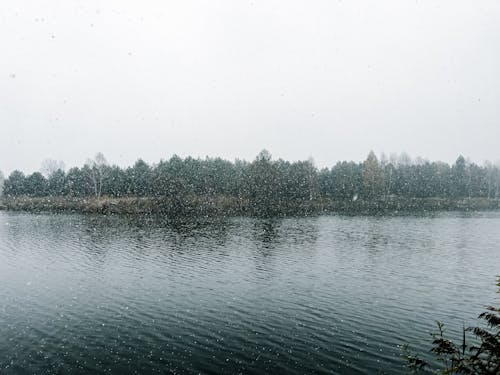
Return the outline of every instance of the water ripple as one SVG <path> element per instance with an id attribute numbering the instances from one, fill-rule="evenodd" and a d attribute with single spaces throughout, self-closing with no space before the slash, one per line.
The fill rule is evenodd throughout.
<path id="1" fill-rule="evenodd" d="M 199 373 L 308 373 L 401 374 L 400 344 L 414 342 L 414 349 L 426 355 L 429 349 L 428 334 L 437 319 L 449 322 L 451 335 L 458 335 L 464 320 L 470 322 L 495 298 L 494 277 L 500 267 L 500 256 L 498 251 L 500 214 L 491 213 L 463 216 L 451 213 L 432 216 L 379 218 L 328 216 L 314 218 L 269 220 L 241 218 L 176 222 L 155 219 L 72 215 L 37 215 L 0 212 L 0 372 L 9 374 L 38 372 L 49 373 Z"/>

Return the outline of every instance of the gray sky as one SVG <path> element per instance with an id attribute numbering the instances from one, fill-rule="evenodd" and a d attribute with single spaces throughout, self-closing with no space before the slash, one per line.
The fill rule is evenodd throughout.
<path id="1" fill-rule="evenodd" d="M 229 0 L 189 1 L 4 0 L 0 2 L 0 168 L 5 174 L 17 168 L 28 172 L 38 169 L 45 158 L 63 159 L 67 167 L 83 164 L 86 158 L 101 150 L 110 162 L 127 166 L 140 157 L 151 163 L 172 155 L 253 159 L 263 147 L 275 156 L 291 160 L 313 157 L 319 167 L 330 166 L 339 160 L 363 160 L 371 148 L 378 154 L 407 151 L 410 155 L 452 162 L 460 152 L 477 162 L 500 159 L 500 2 L 495 0 L 467 1 L 453 0 L 317 1 Z"/>

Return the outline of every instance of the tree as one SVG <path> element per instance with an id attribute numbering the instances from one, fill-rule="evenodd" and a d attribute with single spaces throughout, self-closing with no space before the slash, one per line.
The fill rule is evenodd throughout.
<path id="1" fill-rule="evenodd" d="M 495 168 L 495 176 L 496 174 L 495 183 L 495 199 L 500 199 L 500 161 Z"/>
<path id="2" fill-rule="evenodd" d="M 318 181 L 320 193 L 322 196 L 334 199 L 349 200 L 358 195 L 363 184 L 362 171 L 362 165 L 352 162 L 347 162 L 339 162 L 329 170 L 326 168 L 321 171 L 318 176 Z"/>
<path id="3" fill-rule="evenodd" d="M 0 198 L 3 194 L 4 180 L 4 176 L 1 170 L 0 173 Z"/>
<path id="4" fill-rule="evenodd" d="M 395 170 L 394 164 L 390 161 L 394 157 L 389 158 L 382 152 L 380 159 L 380 166 L 384 179 L 383 194 L 385 200 L 390 195 L 392 191 L 393 177 Z"/>
<path id="5" fill-rule="evenodd" d="M 5 195 L 11 197 L 20 196 L 24 194 L 26 190 L 25 185 L 25 181 L 26 177 L 21 171 L 15 170 L 10 174 L 8 178 L 4 183 L 4 187 L 3 191 Z"/>
<path id="6" fill-rule="evenodd" d="M 42 163 L 40 168 L 40 172 L 42 173 L 44 177 L 48 178 L 57 171 L 59 170 L 64 171 L 65 169 L 65 164 L 63 161 L 59 161 L 54 159 L 45 159 Z"/>
<path id="7" fill-rule="evenodd" d="M 279 170 L 279 174 L 282 180 L 279 186 L 281 190 L 285 189 L 288 193 L 288 198 L 295 203 L 313 200 L 316 197 L 318 189 L 318 176 L 312 160 L 302 161 L 291 163 L 281 161 L 281 164 L 285 166 L 283 171 Z"/>
<path id="8" fill-rule="evenodd" d="M 66 193 L 74 197 L 81 197 L 88 196 L 93 194 L 93 186 L 91 185 L 91 181 L 89 177 L 92 172 L 88 166 L 85 166 L 81 169 L 77 167 L 71 168 L 68 172 L 66 176 L 66 180 L 65 189 Z"/>
<path id="9" fill-rule="evenodd" d="M 152 193 L 157 197 L 162 198 L 159 209 L 171 215 L 184 215 L 191 211 L 189 196 L 189 186 L 187 181 L 184 161 L 175 154 L 169 161 L 162 161 L 156 166 L 152 172 Z"/>
<path id="10" fill-rule="evenodd" d="M 468 191 L 467 186 L 468 184 L 467 167 L 465 159 L 462 155 L 460 155 L 451 169 L 451 180 L 453 188 L 452 191 L 453 196 L 457 198 L 464 197 L 468 195 Z"/>
<path id="11" fill-rule="evenodd" d="M 103 154 L 100 152 L 95 155 L 94 159 L 88 159 L 86 165 L 88 167 L 86 170 L 88 177 L 90 180 L 93 187 L 95 198 L 100 199 L 102 191 L 103 183 L 106 174 L 107 168 L 107 161 Z"/>
<path id="12" fill-rule="evenodd" d="M 25 179 L 25 185 L 24 194 L 33 197 L 41 197 L 47 195 L 48 186 L 47 181 L 44 177 L 40 172 L 34 172 Z"/>
<path id="13" fill-rule="evenodd" d="M 176 155 L 152 167 L 140 159 L 127 169 L 108 165 L 104 156 L 100 152 L 81 168 L 72 168 L 65 174 L 62 162 L 49 159 L 42 163 L 42 168 L 47 178 L 36 174 L 26 177 L 18 170 L 4 181 L 4 195 L 17 196 L 25 194 L 40 196 L 46 194 L 53 196 L 95 197 L 99 199 L 103 195 L 118 197 L 130 196 L 161 197 L 177 202 L 179 207 L 186 202 L 200 201 L 213 202 L 217 197 L 237 198 L 240 209 L 263 215 L 289 214 L 295 212 L 305 212 L 315 205 L 310 204 L 317 199 L 354 200 L 359 195 L 368 200 L 375 200 L 383 196 L 396 195 L 407 198 L 427 198 L 431 197 L 452 198 L 471 197 L 500 198 L 500 168 L 490 163 L 480 166 L 460 156 L 452 166 L 441 162 L 430 162 L 417 158 L 414 163 L 407 154 L 382 156 L 380 162 L 372 151 L 363 163 L 341 161 L 330 169 L 325 168 L 318 172 L 312 160 L 292 162 L 273 159 L 267 150 L 262 150 L 252 163 L 237 160 L 232 162 L 218 158 L 195 159 L 190 157 L 183 159 Z"/>
<path id="14" fill-rule="evenodd" d="M 254 214 L 262 216 L 269 216 L 274 215 L 279 212 L 280 203 L 278 185 L 278 175 L 276 165 L 271 159 L 271 154 L 266 150 L 262 150 L 253 162 L 249 165 L 246 184 L 250 202 L 251 208 Z"/>
<path id="15" fill-rule="evenodd" d="M 107 169 L 106 176 L 106 182 L 103 187 L 103 194 L 115 197 L 122 197 L 127 196 L 130 192 L 130 179 L 126 171 L 115 165 Z M 149 180 L 142 182 L 147 185 L 151 183 Z"/>
<path id="16" fill-rule="evenodd" d="M 373 151 L 370 151 L 369 155 L 363 164 L 363 183 L 365 190 L 365 195 L 370 198 L 375 198 L 380 196 L 383 190 L 383 175 L 377 158 Z"/>
<path id="17" fill-rule="evenodd" d="M 151 179 L 151 169 L 148 164 L 141 159 L 138 159 L 135 163 L 133 167 L 127 169 L 127 176 L 129 180 L 129 194 L 136 196 L 144 196 L 149 195 L 150 191 L 148 183 Z"/>
<path id="18" fill-rule="evenodd" d="M 500 187 L 500 168 L 490 162 L 486 162 L 485 166 L 486 172 L 486 179 L 487 199 L 494 199 L 492 198 L 498 199 L 499 195 Z"/>
<path id="19" fill-rule="evenodd" d="M 62 196 L 67 194 L 66 181 L 66 175 L 62 169 L 57 169 L 50 174 L 47 180 L 48 186 L 48 194 L 51 196 Z"/>
<path id="20" fill-rule="evenodd" d="M 405 152 L 404 152 L 397 156 L 397 165 L 400 166 L 408 166 L 412 165 L 412 160 L 410 156 Z"/>

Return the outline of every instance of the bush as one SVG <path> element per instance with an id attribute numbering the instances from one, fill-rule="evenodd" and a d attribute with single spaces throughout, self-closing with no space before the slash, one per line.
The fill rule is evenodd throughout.
<path id="1" fill-rule="evenodd" d="M 427 362 L 410 352 L 408 345 L 403 345 L 403 353 L 406 358 L 407 368 L 414 374 L 422 370 L 431 370 L 438 373 L 447 374 L 500 374 L 500 308 L 489 306 L 486 311 L 479 315 L 478 319 L 483 320 L 486 324 L 485 328 L 479 327 L 475 327 L 463 328 L 462 343 L 456 343 L 446 338 L 444 334 L 444 324 L 438 321 L 438 333 L 432 333 L 433 341 L 433 346 L 431 350 L 436 357 L 441 366 L 437 368 L 432 369 Z M 500 277 L 498 277 L 497 286 L 500 286 Z M 473 339 L 467 339 L 468 334 L 473 336 Z"/>

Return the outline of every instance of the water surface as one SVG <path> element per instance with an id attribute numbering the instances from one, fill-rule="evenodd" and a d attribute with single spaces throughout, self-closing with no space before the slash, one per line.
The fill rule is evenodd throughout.
<path id="1" fill-rule="evenodd" d="M 207 219 L 168 222 L 147 218 L 12 213 L 0 212 L 0 372 L 4 374 L 59 373 L 255 373 L 402 373 L 401 344 L 407 341 L 428 359 L 430 331 L 435 329 L 435 320 L 447 321 L 451 335 L 457 335 L 463 324 L 473 324 L 485 305 L 498 302 L 494 276 L 500 273 L 500 214 L 496 212 L 466 214 L 460 213 L 435 214 L 431 216 L 365 217 L 328 216 L 266 220 L 245 218 Z"/>

